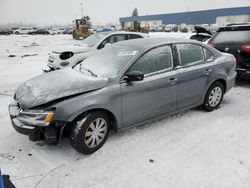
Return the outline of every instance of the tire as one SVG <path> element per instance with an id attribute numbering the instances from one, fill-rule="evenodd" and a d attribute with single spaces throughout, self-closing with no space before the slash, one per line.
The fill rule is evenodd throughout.
<path id="1" fill-rule="evenodd" d="M 72 147 L 81 153 L 86 154 L 86 155 L 94 153 L 96 151 L 101 148 L 106 141 L 108 137 L 110 128 L 110 121 L 106 113 L 99 111 L 95 111 L 97 112 L 92 112 L 88 114 L 86 114 L 79 118 L 74 124 L 75 124 L 72 128 L 69 137 Z M 99 144 L 97 139 L 97 138 L 99 139 Z M 99 124 L 99 128 L 97 128 L 98 126 Z"/>
<path id="2" fill-rule="evenodd" d="M 221 103 L 222 99 L 223 101 L 224 92 L 225 94 L 225 89 L 222 83 L 220 82 L 214 82 L 209 88 L 206 94 L 203 105 L 202 106 L 203 109 L 210 112 L 218 108 Z"/>
<path id="3" fill-rule="evenodd" d="M 15 32 L 16 35 L 19 35 L 19 32 Z"/>

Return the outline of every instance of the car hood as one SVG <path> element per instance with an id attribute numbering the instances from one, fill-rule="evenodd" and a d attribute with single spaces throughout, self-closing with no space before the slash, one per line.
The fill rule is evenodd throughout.
<path id="1" fill-rule="evenodd" d="M 83 53 L 88 52 L 93 48 L 81 45 L 70 45 L 72 46 L 67 46 L 61 47 L 56 50 L 52 51 L 55 53 L 69 52 L 78 53 Z"/>
<path id="2" fill-rule="evenodd" d="M 21 107 L 25 109 L 30 108 L 44 104 L 62 98 L 74 95 L 92 91 L 103 88 L 108 81 L 108 79 L 98 78 L 93 77 L 85 75 L 71 68 L 68 68 L 44 74 L 27 81 L 18 87 L 15 96 L 15 100 L 19 103 Z"/>

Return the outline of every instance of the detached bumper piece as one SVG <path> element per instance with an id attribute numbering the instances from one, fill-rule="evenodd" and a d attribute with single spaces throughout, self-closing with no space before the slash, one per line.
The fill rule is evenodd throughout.
<path id="1" fill-rule="evenodd" d="M 47 127 L 33 126 L 29 124 L 25 124 L 24 122 L 19 120 L 18 116 L 20 113 L 20 109 L 17 103 L 15 102 L 14 102 L 10 104 L 9 108 L 9 112 L 12 125 L 17 132 L 21 134 L 29 136 L 29 140 L 34 141 L 39 141 L 43 140 L 48 144 L 56 143 L 58 141 L 58 137 L 59 138 L 57 133 L 60 128 L 62 127 L 49 126 Z"/>

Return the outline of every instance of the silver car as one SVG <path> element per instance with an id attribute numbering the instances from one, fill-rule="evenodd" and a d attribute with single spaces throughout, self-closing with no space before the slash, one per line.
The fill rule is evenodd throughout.
<path id="1" fill-rule="evenodd" d="M 149 121 L 171 115 L 194 107 L 201 106 L 208 112 L 218 108 L 226 92 L 234 86 L 236 74 L 235 67 L 235 59 L 232 55 L 220 52 L 200 42 L 180 39 L 165 39 L 148 38 L 121 42 L 110 46 L 96 53 L 74 68 L 68 68 L 42 75 L 26 82 L 18 88 L 14 97 L 15 101 L 8 106 L 13 127 L 20 133 L 28 135 L 31 141 L 44 140 L 48 143 L 58 142 L 64 137 L 69 137 L 73 147 L 84 154 L 90 154 L 98 150 L 105 142 L 111 130 L 117 131 Z"/>

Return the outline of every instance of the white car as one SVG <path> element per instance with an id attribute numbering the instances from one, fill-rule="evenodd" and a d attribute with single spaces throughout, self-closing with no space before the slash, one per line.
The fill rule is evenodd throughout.
<path id="1" fill-rule="evenodd" d="M 49 32 L 51 35 L 62 34 L 63 32 L 64 31 L 56 28 L 53 28 L 49 30 Z"/>
<path id="2" fill-rule="evenodd" d="M 82 44 L 80 45 L 75 45 L 61 48 L 54 51 L 49 55 L 48 64 L 49 70 L 44 70 L 45 72 L 58 69 L 69 67 L 73 67 L 84 60 L 85 59 L 92 53 L 97 50 L 99 50 L 103 48 L 107 45 L 121 41 L 133 39 L 144 38 L 149 36 L 147 34 L 132 32 L 127 32 L 123 31 L 121 32 L 103 32 L 94 34 L 83 40 Z"/>
<path id="3" fill-rule="evenodd" d="M 31 27 L 24 27 L 20 28 L 16 30 L 13 31 L 13 33 L 17 35 L 20 34 L 29 34 L 27 33 L 31 32 L 35 30 Z"/>

